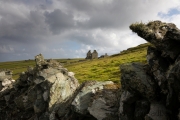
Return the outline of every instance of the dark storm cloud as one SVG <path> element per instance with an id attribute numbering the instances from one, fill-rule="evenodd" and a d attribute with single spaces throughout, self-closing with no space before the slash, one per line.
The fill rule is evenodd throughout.
<path id="1" fill-rule="evenodd" d="M 119 52 L 119 47 L 121 44 L 123 49 L 136 44 L 142 43 L 142 40 L 135 42 L 134 39 L 138 40 L 138 36 L 137 38 L 132 37 L 131 32 L 129 29 L 129 25 L 134 22 L 139 21 L 147 22 L 149 20 L 160 18 L 157 16 L 159 12 L 163 13 L 167 13 L 169 9 L 178 5 L 179 1 L 167 1 L 159 0 L 158 5 L 156 0 L 86 0 L 1 0 L 0 3 L 0 61 L 23 59 L 33 58 L 34 55 L 41 53 L 45 53 L 45 56 L 51 57 L 52 54 L 57 56 L 59 55 L 63 57 L 66 55 L 68 57 L 74 56 L 76 47 L 79 55 L 79 56 L 85 53 L 84 49 L 86 50 L 90 48 L 89 46 L 98 48 L 102 50 L 107 50 L 103 48 L 111 47 L 110 51 L 114 50 Z M 77 46 L 75 47 L 69 43 L 70 41 Z M 68 46 L 64 49 L 63 46 Z M 82 48 L 78 50 L 80 46 Z M 66 53 L 67 50 L 69 54 Z"/>
<path id="2" fill-rule="evenodd" d="M 71 5 L 68 7 L 75 8 L 73 9 L 77 11 L 75 12 L 82 12 L 88 16 L 89 16 L 90 19 L 88 21 L 77 24 L 79 25 L 79 27 L 94 29 L 96 28 L 115 29 L 124 29 L 126 26 L 126 29 L 128 29 L 127 26 L 131 23 L 135 21 L 142 20 L 148 10 L 147 8 L 149 4 L 146 4 L 142 2 L 145 0 L 139 0 L 135 2 L 134 1 L 120 0 L 101 0 L 97 1 L 93 0 L 92 1 L 84 0 L 67 0 L 68 5 Z M 153 12 L 152 10 L 152 14 L 154 14 Z M 144 13 L 141 12 L 144 11 Z M 142 14 L 137 14 L 140 13 Z"/>
<path id="3" fill-rule="evenodd" d="M 0 27 L 0 40 L 7 40 L 11 41 L 24 42 L 26 43 L 34 41 L 37 37 L 38 39 L 40 35 L 41 36 L 45 34 L 47 34 L 46 28 L 44 23 L 43 16 L 37 11 L 30 11 L 26 16 L 22 16 L 22 17 L 9 12 L 7 13 L 1 14 Z"/>
<path id="4" fill-rule="evenodd" d="M 60 9 L 56 9 L 52 12 L 45 12 L 45 21 L 49 26 L 50 30 L 54 33 L 52 34 L 58 34 L 63 31 L 66 30 L 73 28 L 74 26 L 73 16 L 70 14 L 63 13 Z"/>

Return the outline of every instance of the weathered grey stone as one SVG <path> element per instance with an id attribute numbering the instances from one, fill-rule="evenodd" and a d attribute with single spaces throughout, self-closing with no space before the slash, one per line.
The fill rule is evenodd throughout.
<path id="1" fill-rule="evenodd" d="M 84 114 L 85 116 L 88 112 L 87 110 L 89 106 L 89 105 L 92 101 L 91 100 L 91 96 L 97 92 L 98 91 L 104 89 L 104 85 L 109 84 L 113 84 L 113 82 L 109 81 L 103 82 L 99 82 L 94 81 L 90 82 L 86 82 L 85 85 L 82 86 L 84 86 L 77 95 L 72 103 L 72 107 L 74 108 L 74 111 L 80 114 Z"/>
<path id="2" fill-rule="evenodd" d="M 3 100 L 7 101 L 6 102 L 9 114 L 12 114 L 13 114 L 16 109 L 20 110 L 19 111 L 16 115 L 17 120 L 22 119 L 35 119 L 39 120 L 43 119 L 51 120 L 51 118 L 49 118 L 50 114 L 54 113 L 58 115 L 65 115 L 66 113 L 61 114 L 57 113 L 60 107 L 65 107 L 70 105 L 70 102 L 67 106 L 62 105 L 67 102 L 73 95 L 76 89 L 78 88 L 79 84 L 77 80 L 72 73 L 68 75 L 68 70 L 63 68 L 62 67 L 61 65 L 53 60 L 45 61 L 42 55 L 38 55 L 37 57 L 36 55 L 36 66 L 35 68 L 29 67 L 28 68 L 26 72 L 22 72 L 19 79 L 15 82 L 14 87 L 12 86 L 13 81 L 9 79 L 4 79 L 1 81 L 3 89 L 1 89 L 5 91 L 1 92 L 0 90 L 0 98 L 3 96 Z M 0 117 L 0 119 L 6 117 L 7 117 L 8 114 L 6 114 L 2 117 Z M 8 116 L 8 120 L 12 118 L 12 116 Z M 15 107 L 9 107 L 10 104 Z M 65 109 L 69 109 L 70 111 L 70 108 L 63 108 L 65 111 Z M 54 120 L 56 120 L 56 115 L 55 116 Z M 0 103 L 2 102 L 1 99 L 0 99 Z M 2 113 L 1 110 L 0 113 Z M 10 99 L 13 98 L 12 100 Z"/>
<path id="3" fill-rule="evenodd" d="M 166 71 L 167 71 L 170 64 L 169 61 L 168 61 L 162 57 L 161 56 L 162 53 L 155 48 L 150 46 L 149 48 L 148 46 L 147 55 L 147 61 L 150 68 L 152 75 L 153 73 L 154 78 L 160 87 L 161 86 L 162 86 L 166 80 Z"/>
<path id="4" fill-rule="evenodd" d="M 110 120 L 108 119 L 118 120 L 118 105 L 119 97 L 117 93 L 119 92 L 117 85 L 113 84 L 106 84 L 104 87 L 104 89 L 98 91 L 93 95 L 91 99 L 92 102 L 88 108 L 88 112 L 98 120 Z"/>

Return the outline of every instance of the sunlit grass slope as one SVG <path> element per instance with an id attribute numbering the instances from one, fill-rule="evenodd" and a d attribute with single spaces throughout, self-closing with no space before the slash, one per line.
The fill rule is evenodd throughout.
<path id="1" fill-rule="evenodd" d="M 109 57 L 105 58 L 90 60 L 86 61 L 77 63 L 67 64 L 65 66 L 69 71 L 73 71 L 75 73 L 75 77 L 80 81 L 78 82 L 82 82 L 86 80 L 96 80 L 101 81 L 110 80 L 119 83 L 120 79 L 120 70 L 119 68 L 120 64 L 126 63 L 137 62 L 141 62 L 146 63 L 146 60 L 147 48 L 150 44 L 146 43 L 148 44 L 143 44 L 133 48 L 128 48 L 130 49 L 121 52 L 121 53 L 113 55 Z"/>
<path id="2" fill-rule="evenodd" d="M 100 81 L 111 80 L 115 82 L 119 83 L 120 79 L 120 70 L 119 68 L 120 64 L 134 62 L 141 62 L 145 63 L 146 62 L 146 58 L 147 48 L 150 44 L 146 43 L 147 44 L 142 44 L 136 47 L 130 48 L 121 52 L 122 53 L 116 54 L 115 54 L 106 58 L 104 58 L 89 60 L 83 61 L 86 59 L 56 59 L 60 62 L 70 71 L 74 72 L 75 73 L 75 77 L 81 82 L 88 80 L 96 80 Z M 35 61 L 33 60 L 23 60 L 25 61 L 0 62 L 0 69 L 8 69 L 13 71 L 13 79 L 17 79 L 18 78 L 20 73 L 27 70 L 27 66 L 35 66 Z"/>
<path id="3" fill-rule="evenodd" d="M 25 60 L 21 61 L 17 61 L 5 62 L 0 62 L 0 69 L 7 69 L 13 71 L 13 79 L 16 79 L 20 76 L 18 75 L 24 71 L 26 71 L 28 66 L 35 66 L 35 61 L 33 60 Z M 78 59 L 57 59 L 60 63 L 65 64 L 71 64 L 72 62 L 76 62 L 82 59 L 82 58 Z"/>

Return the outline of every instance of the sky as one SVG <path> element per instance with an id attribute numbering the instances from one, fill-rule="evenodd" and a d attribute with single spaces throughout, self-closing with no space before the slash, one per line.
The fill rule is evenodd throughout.
<path id="1" fill-rule="evenodd" d="M 0 0 L 0 62 L 34 59 L 35 55 L 42 53 L 44 57 L 48 59 L 53 58 L 85 58 L 88 51 L 97 50 L 99 56 L 107 53 L 108 55 L 115 54 L 130 47 L 133 47 L 146 42 L 146 41 L 139 37 L 129 29 L 130 24 L 137 22 L 142 22 L 146 23 L 153 20 L 160 20 L 164 22 L 168 22 L 175 23 L 178 28 L 180 28 L 180 0 Z"/>

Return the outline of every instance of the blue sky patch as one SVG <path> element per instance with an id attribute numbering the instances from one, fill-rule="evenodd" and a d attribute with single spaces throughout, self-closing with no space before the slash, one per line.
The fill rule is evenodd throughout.
<path id="1" fill-rule="evenodd" d="M 164 14 L 166 13 L 159 12 L 158 15 L 159 16 L 162 18 L 165 17 L 169 17 L 175 15 L 180 14 L 180 10 L 176 9 L 177 8 L 173 8 L 169 10 L 168 13 Z"/>

